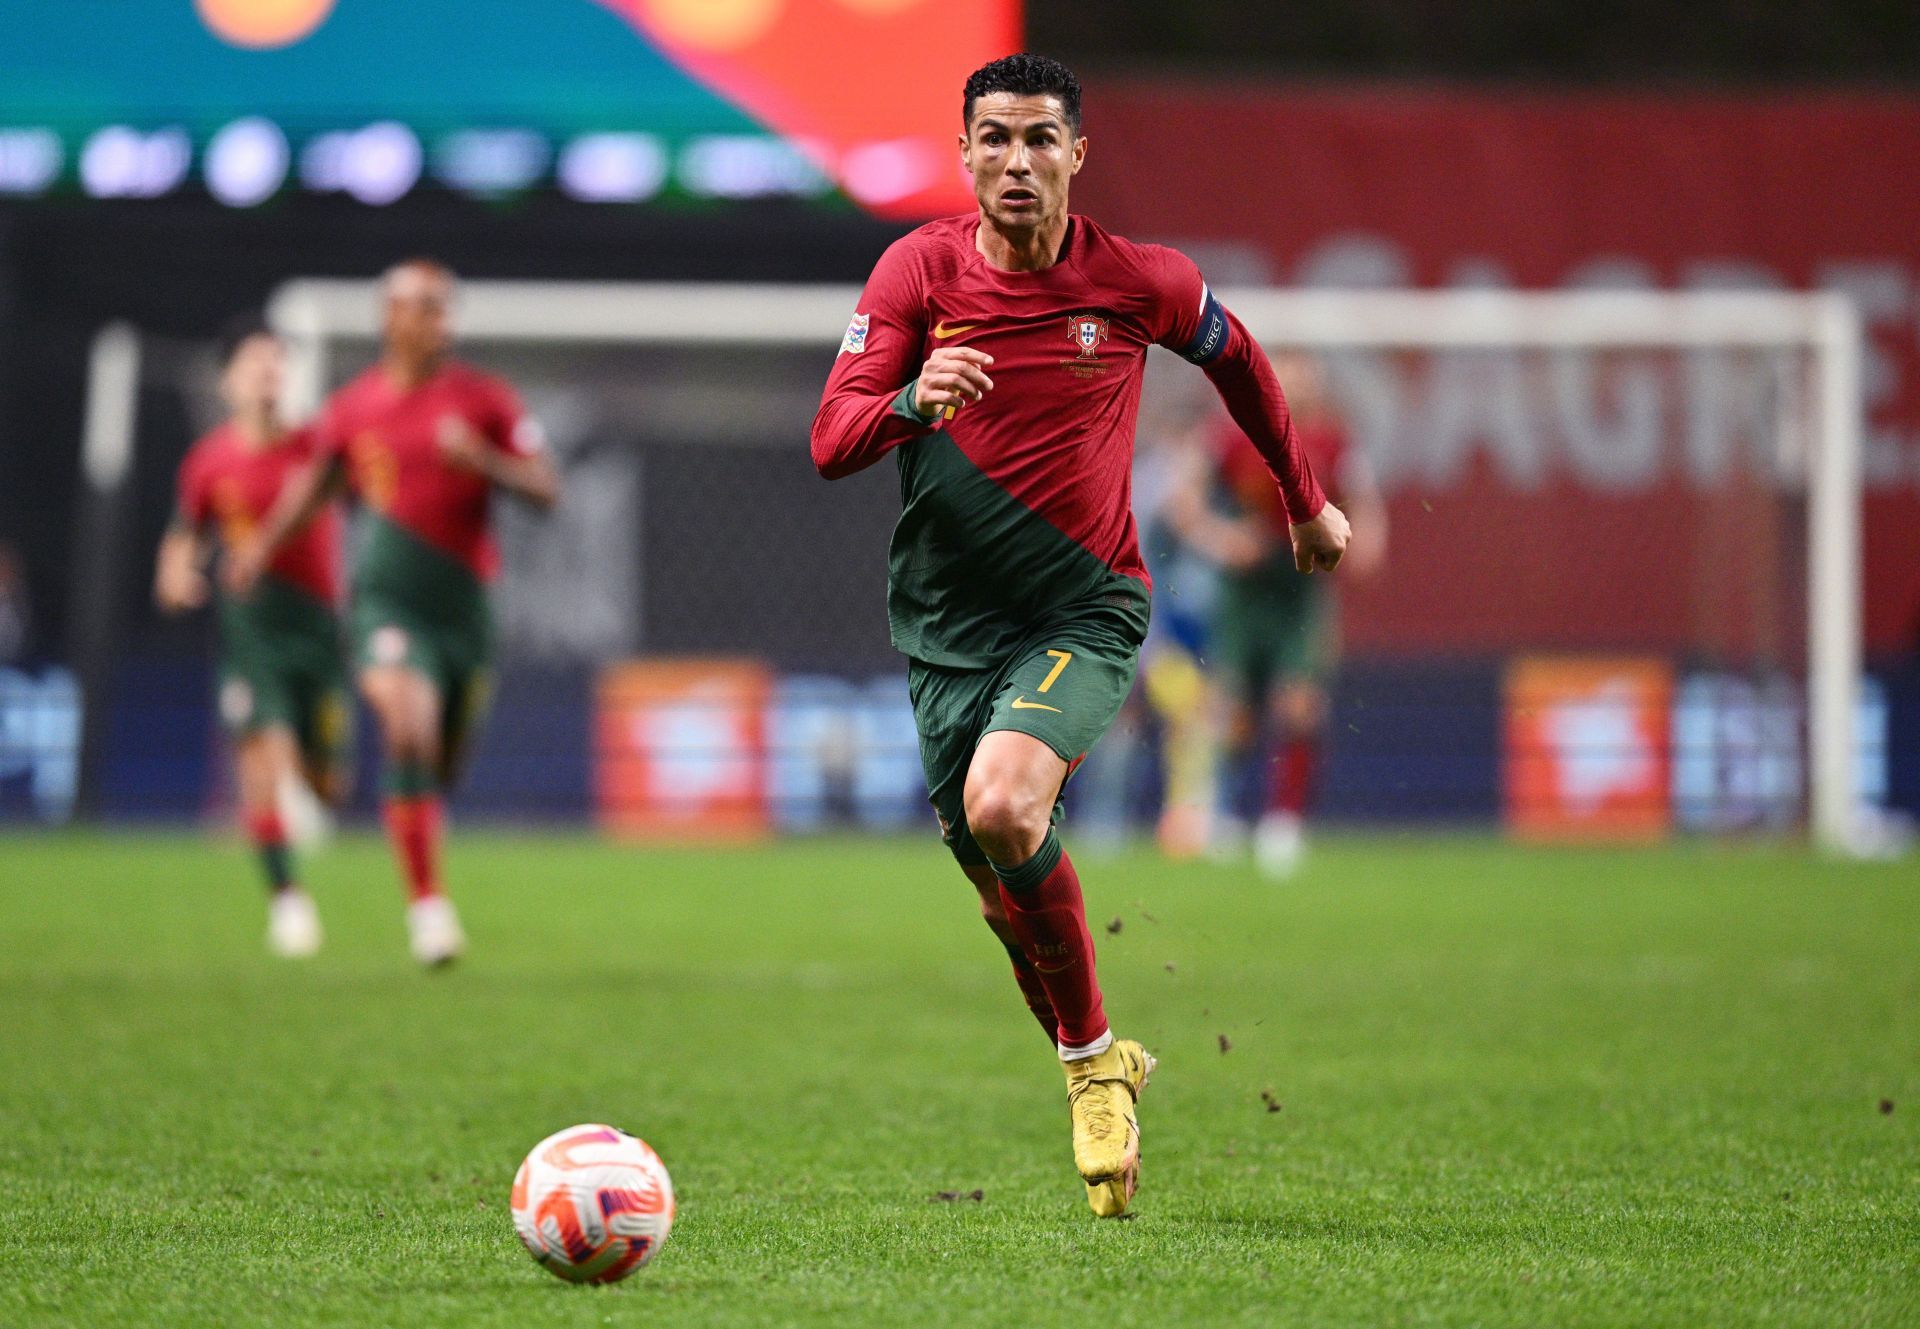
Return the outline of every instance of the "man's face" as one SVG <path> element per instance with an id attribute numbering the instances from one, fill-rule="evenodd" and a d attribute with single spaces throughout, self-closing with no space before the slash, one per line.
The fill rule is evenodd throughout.
<path id="1" fill-rule="evenodd" d="M 967 132 L 960 140 L 963 162 L 973 178 L 976 196 L 983 212 L 997 227 L 1010 230 L 1033 229 L 1065 213 L 1070 180 L 1086 156 L 1087 139 L 1073 137 L 1060 100 L 1052 95 L 1021 95 L 997 91 L 977 98 Z"/>
<path id="2" fill-rule="evenodd" d="M 237 414 L 249 414 L 275 408 L 280 397 L 284 372 L 284 352 L 279 339 L 264 331 L 247 338 L 236 350 L 224 370 L 221 381 L 222 396 L 230 410 Z"/>
<path id="3" fill-rule="evenodd" d="M 383 333 L 388 349 L 410 360 L 431 360 L 447 352 L 452 340 L 452 281 L 445 272 L 424 265 L 409 265 L 396 271 L 387 283 Z"/>

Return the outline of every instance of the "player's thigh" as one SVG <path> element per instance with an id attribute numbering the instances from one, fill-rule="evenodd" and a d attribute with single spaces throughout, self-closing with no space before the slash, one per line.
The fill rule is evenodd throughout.
<path id="1" fill-rule="evenodd" d="M 1071 768 L 1045 741 L 1025 732 L 1002 729 L 983 734 L 969 764 L 964 793 L 967 826 L 995 863 L 1019 863 L 1039 849 L 1048 827 L 1058 815 L 1060 794 Z"/>
<path id="2" fill-rule="evenodd" d="M 229 653 L 222 663 L 218 694 L 218 706 L 222 722 L 232 742 L 236 759 L 254 767 L 276 756 L 283 756 L 298 713 L 298 691 L 293 670 L 280 658 L 256 644 L 253 650 Z"/>
<path id="3" fill-rule="evenodd" d="M 998 671 L 952 669 L 911 661 L 909 667 L 909 693 L 914 712 L 918 744 L 930 802 L 938 820 L 943 840 L 970 877 L 975 869 L 986 870 L 987 859 L 967 827 L 964 809 L 965 785 L 969 766 L 999 680 Z"/>
<path id="4" fill-rule="evenodd" d="M 1338 654 L 1338 626 L 1335 602 L 1323 584 L 1298 588 L 1298 593 L 1268 611 L 1267 635 L 1270 642 L 1270 661 L 1273 677 L 1284 682 L 1303 680 L 1318 685 L 1331 671 Z"/>
<path id="5" fill-rule="evenodd" d="M 387 749 L 426 754 L 438 750 L 441 664 L 435 635 L 404 609 L 372 597 L 356 599 L 350 616 L 357 687 L 375 716 Z"/>
<path id="6" fill-rule="evenodd" d="M 1008 670 L 993 699 L 982 735 L 1005 731 L 1029 735 L 1053 751 L 1070 774 L 1112 724 L 1132 688 L 1138 661 L 1138 643 L 1105 633 L 1068 630 L 1034 641 Z"/>
<path id="7" fill-rule="evenodd" d="M 426 673 L 412 664 L 381 664 L 362 667 L 357 676 L 358 687 L 373 714 L 387 750 L 421 753 L 434 751 L 438 745 L 440 700 L 438 684 Z"/>
<path id="8" fill-rule="evenodd" d="M 1233 744 L 1250 740 L 1249 726 L 1257 724 L 1258 707 L 1273 666 L 1272 612 L 1251 595 L 1222 593 L 1209 638 L 1206 665 L 1223 739 Z"/>

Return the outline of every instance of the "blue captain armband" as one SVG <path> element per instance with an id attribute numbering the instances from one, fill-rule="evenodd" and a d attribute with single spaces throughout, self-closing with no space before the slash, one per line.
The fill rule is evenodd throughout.
<path id="1" fill-rule="evenodd" d="M 1229 340 L 1229 326 L 1225 310 L 1204 282 L 1199 323 L 1194 337 L 1179 353 L 1192 363 L 1203 365 L 1211 362 L 1223 352 Z"/>

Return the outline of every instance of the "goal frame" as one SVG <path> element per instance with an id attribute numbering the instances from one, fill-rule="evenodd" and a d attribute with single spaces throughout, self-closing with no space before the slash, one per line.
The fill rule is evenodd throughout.
<path id="1" fill-rule="evenodd" d="M 1862 328 L 1853 302 L 1835 293 L 1612 291 L 1337 291 L 1264 287 L 1220 290 L 1219 295 L 1259 340 L 1329 349 L 1593 349 L 1694 350 L 1729 348 L 1807 352 L 1812 357 L 1814 385 L 1807 464 L 1808 736 L 1809 829 L 1817 846 L 1843 853 L 1853 850 L 1861 820 L 1855 717 L 1862 672 L 1861 472 Z M 848 285 L 574 282 L 467 280 L 461 283 L 460 327 L 466 336 L 539 342 L 834 347 L 861 291 Z M 298 414 L 318 407 L 335 339 L 372 339 L 378 332 L 378 283 L 370 280 L 298 279 L 282 284 L 269 303 L 269 322 L 291 345 L 289 405 Z M 87 457 L 97 441 L 90 427 Z"/>

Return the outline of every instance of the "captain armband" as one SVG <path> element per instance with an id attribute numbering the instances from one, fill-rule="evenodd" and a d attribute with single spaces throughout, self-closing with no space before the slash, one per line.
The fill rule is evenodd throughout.
<path id="1" fill-rule="evenodd" d="M 1196 364 L 1204 365 L 1211 362 L 1223 352 L 1229 340 L 1229 327 L 1226 312 L 1209 287 L 1203 283 L 1199 322 L 1194 337 L 1179 352 L 1184 358 Z"/>

